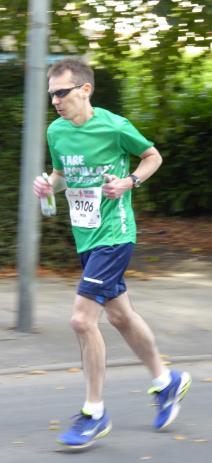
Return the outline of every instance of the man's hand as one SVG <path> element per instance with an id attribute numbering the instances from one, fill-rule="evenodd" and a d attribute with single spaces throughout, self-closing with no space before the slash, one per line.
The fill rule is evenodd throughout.
<path id="1" fill-rule="evenodd" d="M 34 179 L 33 188 L 34 194 L 39 198 L 47 196 L 53 193 L 53 187 L 48 182 L 44 180 L 42 176 L 37 176 L 35 180 Z"/>
<path id="2" fill-rule="evenodd" d="M 121 197 L 124 192 L 132 188 L 132 178 L 128 177 L 121 179 L 118 177 L 114 175 L 105 174 L 104 176 L 105 180 L 106 183 L 104 184 L 102 188 L 103 194 L 104 196 L 110 199 L 117 199 Z"/>

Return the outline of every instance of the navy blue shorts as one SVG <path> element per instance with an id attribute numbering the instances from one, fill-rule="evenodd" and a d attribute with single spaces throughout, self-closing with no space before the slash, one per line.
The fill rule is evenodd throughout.
<path id="1" fill-rule="evenodd" d="M 126 286 L 123 275 L 128 266 L 134 247 L 134 243 L 126 243 L 112 246 L 100 246 L 80 254 L 80 258 L 83 270 L 77 293 L 80 295 L 96 300 L 100 304 L 104 305 L 106 301 L 117 297 L 126 291 Z"/>

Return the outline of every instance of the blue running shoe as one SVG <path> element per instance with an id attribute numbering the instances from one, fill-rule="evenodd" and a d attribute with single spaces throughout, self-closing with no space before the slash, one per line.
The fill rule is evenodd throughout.
<path id="1" fill-rule="evenodd" d="M 106 436 L 110 432 L 112 428 L 112 424 L 106 412 L 104 414 L 101 419 L 95 420 L 91 416 L 87 415 L 81 413 L 73 417 L 73 423 L 68 431 L 60 436 L 59 435 L 58 442 L 62 445 L 75 450 L 85 448 L 93 444 L 95 440 L 99 439 Z"/>
<path id="2" fill-rule="evenodd" d="M 176 371 L 172 371 L 170 372 L 172 380 L 169 385 L 165 388 L 163 390 L 153 387 L 149 389 L 148 393 L 155 394 L 156 404 L 159 410 L 153 424 L 154 428 L 158 430 L 164 429 L 168 426 L 174 421 L 178 414 L 180 409 L 180 402 L 183 398 L 187 392 L 191 384 L 191 376 L 186 372 L 180 373 Z"/>

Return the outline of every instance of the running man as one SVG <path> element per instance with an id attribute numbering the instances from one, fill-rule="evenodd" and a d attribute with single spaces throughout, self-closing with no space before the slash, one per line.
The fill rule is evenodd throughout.
<path id="1" fill-rule="evenodd" d="M 34 180 L 34 192 L 39 197 L 66 189 L 66 196 L 69 204 L 72 229 L 83 270 L 73 307 L 71 325 L 79 338 L 86 384 L 86 397 L 80 413 L 75 418 L 67 432 L 58 437 L 60 443 L 73 449 L 80 449 L 93 444 L 95 440 L 108 434 L 112 426 L 102 398 L 105 370 L 105 346 L 98 324 L 103 308 L 111 324 L 115 326 L 138 357 L 145 363 L 152 377 L 152 386 L 150 390 L 156 397 L 158 408 L 153 425 L 154 429 L 164 429 L 176 418 L 180 407 L 179 403 L 189 388 L 191 381 L 190 375 L 186 372 L 171 371 L 163 365 L 152 331 L 142 318 L 132 309 L 123 275 L 128 266 L 136 238 L 136 228 L 131 201 L 131 190 L 138 187 L 158 170 L 163 160 L 157 150 L 127 119 L 101 108 L 91 106 L 90 98 L 94 90 L 94 75 L 92 69 L 80 60 L 66 59 L 52 66 L 48 71 L 49 93 L 53 104 L 60 117 L 50 124 L 47 134 L 49 147 L 52 159 L 53 170 L 49 178 L 49 184 L 40 176 Z M 130 173 L 130 154 L 138 156 L 138 165 L 134 172 Z"/>

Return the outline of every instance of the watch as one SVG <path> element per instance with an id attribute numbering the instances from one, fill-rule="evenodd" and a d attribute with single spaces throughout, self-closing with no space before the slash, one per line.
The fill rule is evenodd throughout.
<path id="1" fill-rule="evenodd" d="M 131 177 L 133 184 L 133 188 L 137 188 L 140 187 L 141 183 L 141 182 L 140 178 L 133 174 L 129 174 L 128 177 Z"/>

